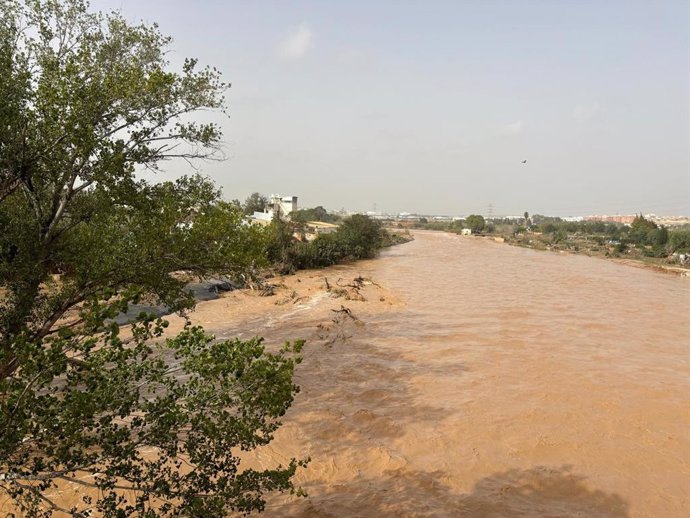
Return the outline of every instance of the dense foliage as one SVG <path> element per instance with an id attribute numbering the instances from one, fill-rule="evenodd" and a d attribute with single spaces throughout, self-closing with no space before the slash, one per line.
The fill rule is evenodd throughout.
<path id="1" fill-rule="evenodd" d="M 480 215 L 469 215 L 465 220 L 465 226 L 470 229 L 474 233 L 480 233 L 485 227 L 486 223 L 484 217 Z"/>
<path id="2" fill-rule="evenodd" d="M 564 222 L 557 218 L 540 217 L 541 224 L 532 227 L 535 231 L 550 235 L 558 242 L 563 241 L 570 235 L 592 236 L 596 242 L 602 244 L 607 240 L 618 246 L 617 251 L 623 251 L 628 245 L 637 246 L 646 250 L 645 246 L 651 248 L 647 255 L 664 256 L 667 252 L 665 247 L 669 238 L 669 230 L 640 215 L 635 218 L 630 226 L 615 223 L 596 221 Z"/>
<path id="3" fill-rule="evenodd" d="M 262 212 L 268 207 L 269 201 L 267 197 L 257 192 L 254 192 L 247 197 L 242 207 L 245 215 L 251 215 L 255 212 Z"/>
<path id="4" fill-rule="evenodd" d="M 182 270 L 196 276 L 247 274 L 264 260 L 265 241 L 261 230 L 246 223 L 238 207 L 223 202 L 213 185 L 199 176 L 154 185 L 142 179 L 163 160 L 209 158 L 217 152 L 220 135 L 215 125 L 197 123 L 184 116 L 201 109 L 222 109 L 224 85 L 214 69 L 198 69 L 194 60 L 186 60 L 180 73 L 170 72 L 165 57 L 168 40 L 155 27 L 130 25 L 117 14 L 90 14 L 81 0 L 0 1 L 0 327 L 0 491 L 13 498 L 25 516 L 50 516 L 56 509 L 74 516 L 222 516 L 231 510 L 246 512 L 263 508 L 265 491 L 291 490 L 297 462 L 261 471 L 240 468 L 240 451 L 268 443 L 298 388 L 291 381 L 302 343 L 288 344 L 277 352 L 266 352 L 259 339 L 216 342 L 199 328 L 187 327 L 180 335 L 162 341 L 166 322 L 143 314 L 131 330 L 123 332 L 111 319 L 143 299 L 183 312 L 194 304 L 175 272 Z M 68 510 L 53 499 L 56 483 L 84 485 L 84 500 Z"/>
<path id="5" fill-rule="evenodd" d="M 471 215 L 465 220 L 420 221 L 414 227 L 419 228 L 459 233 L 463 227 L 470 227 L 475 231 L 480 228 L 482 233 L 499 236 L 517 244 L 545 248 L 552 247 L 563 247 L 575 251 L 580 250 L 611 255 L 630 254 L 631 257 L 648 257 L 665 258 L 674 253 L 690 253 L 690 231 L 686 228 L 668 228 L 659 225 L 641 215 L 636 216 L 631 225 L 593 220 L 589 221 L 567 221 L 560 218 L 537 214 L 530 216 L 526 211 L 522 218 L 494 218 L 486 220 L 480 216 Z"/>
<path id="6" fill-rule="evenodd" d="M 297 269 L 319 268 L 335 264 L 344 261 L 371 258 L 375 256 L 379 249 L 392 243 L 390 234 L 382 227 L 381 223 L 366 216 L 356 214 L 345 219 L 335 232 L 320 234 L 311 241 L 301 241 L 294 238 L 295 232 L 300 230 L 300 225 L 286 222 L 276 218 L 269 227 L 268 250 L 268 259 L 276 265 L 281 272 L 290 272 Z"/>
<path id="7" fill-rule="evenodd" d="M 320 222 L 333 223 L 338 222 L 341 218 L 333 214 L 331 214 L 321 206 L 314 207 L 316 208 L 300 209 L 295 211 L 290 214 L 291 221 L 305 223 L 312 221 Z"/>
<path id="8" fill-rule="evenodd" d="M 671 252 L 686 253 L 690 253 L 690 229 L 686 228 L 687 229 L 679 229 L 669 232 L 669 241 L 668 246 Z"/>

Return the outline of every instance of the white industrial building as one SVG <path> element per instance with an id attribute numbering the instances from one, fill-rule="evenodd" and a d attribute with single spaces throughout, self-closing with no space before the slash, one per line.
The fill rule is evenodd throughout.
<path id="1" fill-rule="evenodd" d="M 282 196 L 278 194 L 271 194 L 269 202 L 269 207 L 274 213 L 278 213 L 281 218 L 284 218 L 292 212 L 297 210 L 297 196 Z"/>
<path id="2" fill-rule="evenodd" d="M 277 194 L 271 194 L 268 204 L 263 212 L 254 212 L 251 218 L 255 221 L 265 223 L 269 223 L 273 218 L 275 214 L 278 214 L 281 219 L 287 219 L 290 214 L 291 213 L 297 210 L 297 196 L 284 196 Z"/>

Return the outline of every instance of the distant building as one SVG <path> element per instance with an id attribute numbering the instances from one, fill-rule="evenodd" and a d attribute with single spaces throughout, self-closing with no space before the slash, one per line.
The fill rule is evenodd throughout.
<path id="1" fill-rule="evenodd" d="M 585 219 L 587 221 L 594 221 L 613 222 L 625 224 L 630 225 L 636 217 L 635 215 L 594 215 L 590 216 L 586 216 Z"/>
<path id="2" fill-rule="evenodd" d="M 292 212 L 297 211 L 297 196 L 284 196 L 276 194 L 272 194 L 269 201 L 269 207 L 274 213 L 278 213 L 281 218 L 285 218 Z"/>
<path id="3" fill-rule="evenodd" d="M 251 218 L 254 221 L 261 224 L 269 224 L 276 213 L 282 219 L 287 219 L 291 213 L 297 210 L 297 196 L 290 196 L 286 197 L 276 194 L 272 194 L 263 212 L 254 212 Z"/>
<path id="4" fill-rule="evenodd" d="M 386 214 L 381 213 L 383 212 L 372 211 L 368 211 L 363 214 L 365 215 L 372 219 L 380 220 L 383 219 L 388 219 L 391 217 Z"/>
<path id="5" fill-rule="evenodd" d="M 267 224 L 271 222 L 274 214 L 272 210 L 264 212 L 254 212 L 252 216 L 252 220 L 259 223 L 263 224 Z"/>

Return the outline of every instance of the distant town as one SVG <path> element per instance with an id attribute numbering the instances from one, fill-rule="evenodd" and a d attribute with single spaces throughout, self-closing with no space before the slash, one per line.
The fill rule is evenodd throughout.
<path id="1" fill-rule="evenodd" d="M 550 216 L 549 219 L 554 219 L 566 222 L 599 221 L 609 223 L 618 223 L 631 226 L 636 217 L 643 216 L 646 220 L 651 221 L 660 226 L 675 227 L 690 225 L 690 216 L 678 215 L 668 215 L 660 216 L 653 213 L 624 214 L 609 215 L 605 214 L 597 215 L 554 217 Z M 253 208 L 248 214 L 254 221 L 269 223 L 276 214 L 283 218 L 294 212 L 298 211 L 298 196 L 293 195 L 285 196 L 278 194 L 271 194 L 269 198 L 254 192 L 244 206 L 254 197 L 260 200 L 259 205 Z M 408 212 L 390 213 L 378 211 L 349 211 L 344 209 L 334 211 L 330 210 L 326 212 L 336 216 L 345 217 L 355 214 L 363 214 L 373 219 L 380 220 L 415 223 L 432 221 L 441 222 L 448 222 L 464 220 L 471 214 L 452 215 L 422 214 Z M 519 222 L 524 220 L 524 215 L 498 215 L 487 213 L 482 216 L 488 220 L 514 221 Z M 260 210 L 252 210 L 258 207 Z"/>
<path id="2" fill-rule="evenodd" d="M 460 220 L 464 220 L 469 214 L 452 216 L 446 215 L 435 215 L 419 214 L 406 212 L 394 213 L 389 213 L 372 211 L 362 212 L 373 219 L 417 222 L 426 220 L 444 222 Z M 567 222 L 596 221 L 618 223 L 630 225 L 639 214 L 631 214 L 623 215 L 617 214 L 615 215 L 594 215 L 561 217 L 557 219 Z M 646 219 L 663 226 L 670 227 L 690 225 L 690 216 L 675 215 L 661 216 L 651 213 L 641 215 Z M 484 214 L 484 217 L 489 220 L 508 220 L 521 221 L 525 217 L 522 215 L 498 215 Z M 341 211 L 337 214 L 346 215 L 351 212 Z"/>

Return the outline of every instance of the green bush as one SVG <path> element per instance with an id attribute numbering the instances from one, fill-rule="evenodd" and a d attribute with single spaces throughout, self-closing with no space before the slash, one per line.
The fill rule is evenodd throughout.
<path id="1" fill-rule="evenodd" d="M 298 269 L 320 268 L 350 260 L 373 258 L 382 247 L 397 242 L 382 227 L 380 223 L 364 215 L 354 215 L 346 219 L 334 233 L 318 235 L 312 242 L 297 241 L 292 237 L 297 226 L 277 219 L 271 223 L 267 230 L 267 240 L 266 251 L 269 261 L 278 267 L 279 271 L 285 274 Z"/>
<path id="2" fill-rule="evenodd" d="M 690 229 L 679 229 L 677 230 L 673 230 L 669 233 L 668 244 L 668 248 L 671 253 L 677 252 L 680 253 L 686 253 L 690 252 Z"/>

